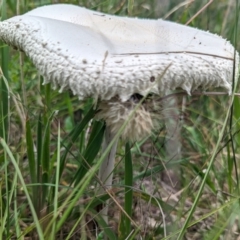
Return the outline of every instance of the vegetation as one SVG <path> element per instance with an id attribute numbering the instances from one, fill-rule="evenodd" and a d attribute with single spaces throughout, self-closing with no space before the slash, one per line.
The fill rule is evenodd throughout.
<path id="1" fill-rule="evenodd" d="M 102 152 L 101 147 L 105 127 L 103 122 L 94 120 L 95 110 L 91 99 L 85 102 L 81 102 L 69 92 L 60 94 L 48 85 L 41 85 L 43 80 L 27 57 L 1 43 L 1 65 L 3 74 L 0 85 L 0 239 L 104 239 L 104 235 L 112 239 L 237 239 L 240 235 L 239 217 L 240 211 L 239 159 L 240 155 L 240 100 L 238 96 L 189 96 L 178 94 L 163 100 L 160 104 L 169 110 L 167 115 L 163 114 L 159 128 L 152 135 L 140 142 L 126 143 L 120 141 L 117 152 L 114 174 L 114 187 L 104 195 L 98 195 L 99 182 L 97 171 L 107 152 Z M 240 45 L 237 16 L 239 12 L 238 1 L 228 0 L 211 1 L 203 0 L 188 1 L 178 0 L 161 1 L 157 0 L 61 0 L 57 1 L 45 0 L 2 0 L 1 5 L 1 20 L 23 13 L 39 6 L 56 2 L 77 4 L 95 10 L 118 15 L 127 15 L 148 18 L 163 18 L 184 24 L 192 19 L 189 25 L 221 35 L 231 41 L 239 51 Z M 109 223 L 105 222 L 99 213 L 100 205 L 110 198 Z M 164 118 L 172 119 L 174 123 L 165 123 Z M 179 147 L 181 151 L 176 152 L 171 146 Z M 172 136 L 167 129 L 174 126 Z"/>

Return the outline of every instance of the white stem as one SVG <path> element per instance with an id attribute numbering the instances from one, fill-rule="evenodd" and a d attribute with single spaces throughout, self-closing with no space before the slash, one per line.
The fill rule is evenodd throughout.
<path id="1" fill-rule="evenodd" d="M 167 119 L 165 122 L 167 134 L 166 135 L 165 149 L 166 151 L 166 158 L 171 161 L 177 160 L 181 159 L 182 155 L 181 154 L 181 132 L 182 124 L 181 115 L 181 111 L 178 106 L 178 100 L 176 96 L 174 96 L 171 99 L 163 101 L 163 109 L 164 107 L 163 115 L 164 113 L 164 118 Z M 179 182 L 179 170 L 180 169 L 177 168 L 173 169 L 175 178 L 173 180 L 168 173 L 168 171 L 166 172 L 173 187 Z M 184 104 L 183 102 L 182 109 L 184 109 Z"/>
<path id="2" fill-rule="evenodd" d="M 112 147 L 110 151 L 107 155 L 102 164 L 99 170 L 99 178 L 103 186 L 104 187 L 100 186 L 99 194 L 101 194 L 105 193 L 105 189 L 108 188 L 108 189 L 112 187 L 113 171 L 114 170 L 115 158 L 117 148 L 118 140 L 116 140 Z M 106 126 L 105 135 L 102 151 L 106 151 L 107 148 L 113 139 L 115 135 L 111 133 L 111 130 L 107 127 Z M 108 202 L 110 201 L 106 201 L 106 206 L 102 209 L 101 214 L 104 220 L 108 223 Z"/>

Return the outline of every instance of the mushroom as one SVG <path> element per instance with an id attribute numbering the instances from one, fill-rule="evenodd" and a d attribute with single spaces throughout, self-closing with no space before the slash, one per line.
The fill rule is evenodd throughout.
<path id="1" fill-rule="evenodd" d="M 151 100 L 156 96 L 163 95 L 166 91 L 181 88 L 189 94 L 196 89 L 223 88 L 231 95 L 234 64 L 238 68 L 238 55 L 231 44 L 217 35 L 204 31 L 168 21 L 131 18 L 114 16 L 67 4 L 57 4 L 37 8 L 23 15 L 14 17 L 0 23 L 0 39 L 12 46 L 25 52 L 33 62 L 43 77 L 45 85 L 51 82 L 54 88 L 60 88 L 60 92 L 69 88 L 81 100 L 91 97 L 99 101 L 99 112 L 97 117 L 105 120 L 107 127 L 105 142 L 105 149 L 126 121 L 126 127 L 122 131 L 122 138 L 130 140 L 137 140 L 150 134 L 152 129 L 157 124 L 158 119 L 154 112 L 161 108 Z M 100 171 L 100 178 L 109 187 L 112 182 L 112 174 L 117 143 L 116 141 L 110 153 L 104 162 Z M 149 94 L 153 95 L 148 99 Z"/>

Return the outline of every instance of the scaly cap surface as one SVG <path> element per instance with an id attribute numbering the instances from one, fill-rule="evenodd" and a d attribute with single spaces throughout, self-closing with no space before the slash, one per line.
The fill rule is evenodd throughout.
<path id="1" fill-rule="evenodd" d="M 149 93 L 160 94 L 171 89 L 182 88 L 189 93 L 199 87 L 203 89 L 220 87 L 225 88 L 230 94 L 233 73 L 234 55 L 234 49 L 229 42 L 214 34 L 171 22 L 160 20 L 153 20 L 132 18 L 112 16 L 72 5 L 58 4 L 37 8 L 24 15 L 15 17 L 0 23 L 0 39 L 13 46 L 23 51 L 30 57 L 44 79 L 46 83 L 51 82 L 55 88 L 59 87 L 61 91 L 68 87 L 81 99 L 92 97 L 107 100 L 117 96 L 123 101 L 127 101 L 133 94 L 137 93 L 144 96 Z M 238 54 L 235 59 L 238 61 Z"/>

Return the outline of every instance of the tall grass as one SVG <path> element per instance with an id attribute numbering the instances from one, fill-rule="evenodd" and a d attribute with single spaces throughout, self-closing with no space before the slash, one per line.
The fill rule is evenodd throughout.
<path id="1" fill-rule="evenodd" d="M 111 146 L 104 152 L 100 152 L 105 130 L 104 122 L 94 121 L 95 110 L 92 100 L 81 102 L 69 92 L 61 94 L 51 89 L 50 85 L 43 86 L 41 77 L 27 57 L 21 55 L 1 42 L 1 68 L 4 76 L 0 83 L 0 239 L 104 239 L 104 235 L 111 239 L 236 239 L 240 235 L 239 230 L 238 217 L 240 212 L 239 201 L 238 163 L 240 146 L 240 102 L 238 97 L 230 96 L 189 96 L 184 98 L 184 110 L 182 107 L 183 97 L 178 95 L 174 106 L 180 113 L 182 129 L 180 133 L 181 149 L 181 157 L 173 159 L 169 158 L 165 146 L 172 139 L 166 133 L 166 127 L 162 119 L 162 124 L 150 137 L 138 142 L 126 144 L 120 141 L 117 151 L 113 188 L 102 195 L 98 194 L 98 189 L 102 184 L 97 176 L 97 172 Z M 210 1 L 192 1 L 169 1 L 145 0 L 119 0 L 66 1 L 62 0 L 57 2 L 79 4 L 88 8 L 114 14 L 153 18 L 166 17 L 170 20 L 184 24 Z M 209 6 L 190 22 L 191 26 L 217 33 L 230 40 L 239 51 L 240 45 L 238 26 L 238 1 L 223 0 L 212 2 Z M 1 10 L 2 20 L 45 4 L 52 4 L 51 0 L 39 1 L 34 0 L 22 1 L 9 0 L 2 1 Z M 109 223 L 106 223 L 100 213 L 101 206 L 109 199 Z M 239 92 L 237 82 L 234 91 Z M 177 116 L 173 108 L 173 118 Z"/>

